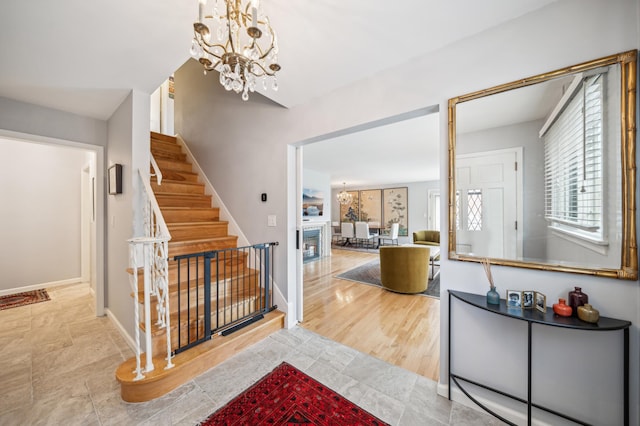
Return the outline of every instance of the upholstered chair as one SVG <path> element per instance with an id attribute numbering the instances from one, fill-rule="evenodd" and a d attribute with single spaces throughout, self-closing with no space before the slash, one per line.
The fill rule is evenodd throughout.
<path id="1" fill-rule="evenodd" d="M 390 230 L 388 234 L 384 234 L 379 236 L 379 245 L 383 245 L 388 241 L 390 241 L 392 245 L 393 244 L 398 245 L 399 227 L 399 222 L 398 224 L 397 222 L 392 224 Z"/>
<path id="2" fill-rule="evenodd" d="M 341 238 L 343 242 L 343 245 L 349 245 L 351 244 L 354 237 L 354 228 L 353 223 L 349 222 L 342 222 L 341 227 Z"/>
<path id="3" fill-rule="evenodd" d="M 355 223 L 355 237 L 357 242 L 368 247 L 373 245 L 374 238 L 378 235 L 376 234 L 371 234 L 369 230 L 369 226 L 367 222 L 359 221 Z"/>
<path id="4" fill-rule="evenodd" d="M 382 246 L 380 249 L 380 260 L 381 282 L 384 289 L 400 293 L 420 293 L 426 291 L 428 287 L 430 247 L 405 246 Z"/>

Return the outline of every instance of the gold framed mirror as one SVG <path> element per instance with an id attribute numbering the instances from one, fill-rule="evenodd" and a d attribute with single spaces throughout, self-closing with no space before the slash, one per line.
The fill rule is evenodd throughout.
<path id="1" fill-rule="evenodd" d="M 487 257 L 492 264 L 637 280 L 638 276 L 636 221 L 636 84 L 637 52 L 633 50 L 534 76 L 450 99 L 448 108 L 449 136 L 449 259 L 478 262 Z"/>

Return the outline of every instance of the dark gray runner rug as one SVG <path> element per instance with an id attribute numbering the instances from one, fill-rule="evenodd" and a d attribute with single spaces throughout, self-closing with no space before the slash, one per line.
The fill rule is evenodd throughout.
<path id="1" fill-rule="evenodd" d="M 338 278 L 382 287 L 380 280 L 380 264 L 379 259 L 377 259 L 368 263 L 352 269 L 336 276 Z M 419 295 L 423 295 L 440 299 L 440 287 L 439 274 L 433 280 L 429 280 L 428 287 L 426 291 L 422 293 L 416 293 Z"/>

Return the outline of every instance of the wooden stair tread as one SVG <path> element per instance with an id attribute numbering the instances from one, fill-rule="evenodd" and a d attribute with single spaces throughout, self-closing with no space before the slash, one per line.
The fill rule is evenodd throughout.
<path id="1" fill-rule="evenodd" d="M 169 242 L 170 246 L 172 244 L 176 245 L 179 244 L 181 245 L 193 243 L 198 243 L 218 241 L 230 239 L 237 239 L 237 236 L 229 235 L 220 237 L 203 238 L 199 239 L 197 238 L 185 240 L 177 241 L 173 241 L 173 240 Z"/>
<path id="2" fill-rule="evenodd" d="M 223 225 L 228 225 L 228 221 L 219 220 L 221 221 L 212 221 L 190 222 L 175 222 L 167 225 L 171 228 L 172 227 L 186 227 L 199 226 L 218 225 L 222 226 Z"/>
<path id="3" fill-rule="evenodd" d="M 197 208 L 189 207 L 184 207 L 179 206 L 175 207 L 166 207 L 160 210 L 168 210 L 181 211 L 202 210 L 219 210 L 219 208 L 217 207 L 195 207 Z"/>
<path id="4" fill-rule="evenodd" d="M 155 370 L 145 374 L 145 379 L 136 381 L 134 372 L 136 363 L 135 357 L 131 358 L 120 365 L 116 372 L 116 378 L 121 385 L 121 395 L 123 400 L 129 402 L 144 402 L 161 396 L 176 388 L 224 361 L 239 351 L 265 338 L 271 334 L 284 327 L 284 313 L 276 310 L 266 314 L 264 319 L 226 336 L 215 336 L 210 340 L 173 357 L 174 368 L 164 370 L 166 353 L 157 355 L 154 359 Z M 144 364 L 144 355 L 142 359 Z"/>
<path id="5" fill-rule="evenodd" d="M 211 195 L 203 194 L 183 193 L 156 191 L 155 194 L 156 198 L 165 197 L 165 198 L 172 197 L 178 198 L 195 199 L 199 199 L 206 198 L 211 199 Z M 181 206 L 186 208 L 192 208 L 187 206 Z"/>
<path id="6" fill-rule="evenodd" d="M 197 186 L 204 186 L 204 184 L 199 182 L 186 181 L 180 180 L 176 180 L 163 178 L 161 184 L 158 186 L 162 187 L 162 185 L 171 183 L 172 184 L 188 185 Z M 151 180 L 153 184 L 157 184 L 157 180 L 156 176 L 152 176 Z"/>
<path id="7" fill-rule="evenodd" d="M 160 168 L 163 177 L 162 182 L 166 180 L 181 182 L 188 182 L 186 181 L 194 182 L 198 182 L 199 174 L 194 172 L 183 170 L 164 169 Z M 155 175 L 151 175 L 155 182 L 156 180 Z M 153 173 L 153 170 L 150 171 Z"/>

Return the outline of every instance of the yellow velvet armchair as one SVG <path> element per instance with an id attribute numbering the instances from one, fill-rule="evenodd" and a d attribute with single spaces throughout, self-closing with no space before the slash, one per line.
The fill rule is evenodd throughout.
<path id="1" fill-rule="evenodd" d="M 429 247 L 401 246 L 382 246 L 380 249 L 380 261 L 381 283 L 384 289 L 400 293 L 419 293 L 423 292 L 428 288 L 429 266 L 429 261 L 430 251 Z"/>
<path id="2" fill-rule="evenodd" d="M 413 244 L 440 246 L 440 231 L 434 230 L 423 230 L 419 231 L 413 232 Z"/>

